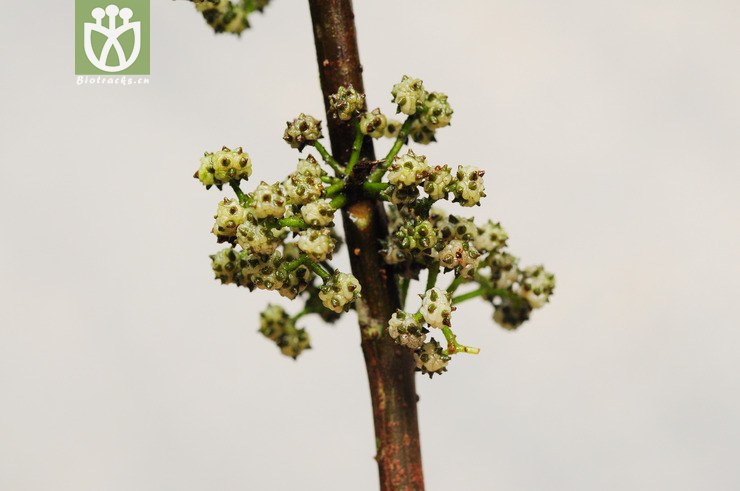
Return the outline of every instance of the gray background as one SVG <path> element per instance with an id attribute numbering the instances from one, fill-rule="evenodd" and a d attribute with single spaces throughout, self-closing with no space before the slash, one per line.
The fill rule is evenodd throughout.
<path id="1" fill-rule="evenodd" d="M 454 125 L 440 132 L 440 143 L 423 149 L 432 162 L 471 163 L 486 168 L 489 197 L 476 215 L 501 220 L 511 234 L 511 248 L 527 263 L 543 262 L 559 276 L 554 301 L 515 334 L 492 325 L 488 306 L 466 303 L 454 318 L 464 342 L 482 347 L 480 357 L 457 357 L 444 377 L 417 380 L 427 489 L 515 490 L 731 490 L 739 488 L 740 414 L 739 380 L 740 254 L 739 214 L 740 3 L 733 1 L 375 1 L 355 2 L 369 102 L 391 112 L 388 89 L 404 72 L 423 78 L 428 88 L 448 92 L 455 109 Z M 0 182 L 0 490 L 374 490 L 377 484 L 369 397 L 353 314 L 334 328 L 307 321 L 315 349 L 293 363 L 256 332 L 257 311 L 278 296 L 219 286 L 211 277 L 207 255 L 218 248 L 208 230 L 219 193 L 205 191 L 190 177 L 203 150 L 243 144 L 255 161 L 254 179 L 277 180 L 294 166 L 297 154 L 280 140 L 285 120 L 302 111 L 322 114 L 307 3 L 277 0 L 241 39 L 213 35 L 189 3 L 152 0 L 152 83 L 145 87 L 76 86 L 73 71 L 73 10 L 71 2 L 18 2 L 0 17 L 3 173 Z"/>

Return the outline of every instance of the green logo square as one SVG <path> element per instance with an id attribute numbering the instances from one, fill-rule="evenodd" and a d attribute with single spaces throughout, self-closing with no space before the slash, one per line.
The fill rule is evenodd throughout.
<path id="1" fill-rule="evenodd" d="M 150 72 L 150 9 L 149 0 L 75 0 L 75 73 L 79 75 L 101 74 L 110 76 L 131 74 L 147 76 Z"/>

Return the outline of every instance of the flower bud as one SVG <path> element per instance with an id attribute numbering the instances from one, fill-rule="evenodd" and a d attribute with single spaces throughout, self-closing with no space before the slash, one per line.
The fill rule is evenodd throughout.
<path id="1" fill-rule="evenodd" d="M 291 205 L 304 205 L 320 198 L 323 191 L 324 187 L 321 177 L 324 173 L 320 166 L 310 154 L 307 159 L 299 161 L 297 170 L 289 175 L 283 183 L 283 187 L 288 201 Z"/>
<path id="2" fill-rule="evenodd" d="M 229 239 L 235 236 L 237 228 L 240 225 L 247 219 L 247 211 L 240 205 L 238 201 L 225 198 L 222 202 L 219 202 L 216 214 L 214 216 L 216 221 L 212 230 L 213 233 L 218 237 L 220 241 Z"/>
<path id="3" fill-rule="evenodd" d="M 397 138 L 400 132 L 402 125 L 400 121 L 393 119 L 390 120 L 389 119 L 385 128 L 384 135 L 387 138 Z"/>
<path id="4" fill-rule="evenodd" d="M 311 144 L 322 137 L 321 128 L 321 121 L 316 119 L 313 116 L 302 113 L 291 122 L 287 122 L 287 127 L 282 138 L 293 148 L 297 148 L 300 152 L 307 144 Z"/>
<path id="5" fill-rule="evenodd" d="M 320 289 L 319 297 L 325 307 L 337 313 L 341 313 L 353 302 L 360 296 L 361 288 L 359 281 L 352 275 L 339 272 L 336 272 Z"/>
<path id="6" fill-rule="evenodd" d="M 508 330 L 513 330 L 519 327 L 530 318 L 530 314 L 532 310 L 532 306 L 526 301 L 520 298 L 510 299 L 505 297 L 501 299 L 501 303 L 495 306 L 495 310 L 493 316 L 493 320 L 502 327 Z"/>
<path id="7" fill-rule="evenodd" d="M 392 316 L 389 321 L 387 330 L 390 336 L 399 344 L 413 350 L 419 349 L 424 343 L 426 339 L 426 332 L 422 325 L 410 314 L 401 310 L 397 310 Z"/>
<path id="8" fill-rule="evenodd" d="M 231 181 L 247 180 L 252 172 L 252 162 L 248 155 L 240 147 L 235 150 L 231 150 L 224 146 L 222 150 L 212 153 L 206 152 L 200 161 L 200 166 L 194 177 L 198 178 L 208 189 L 214 185 L 221 186 Z"/>
<path id="9" fill-rule="evenodd" d="M 341 86 L 336 93 L 329 96 L 330 112 L 336 117 L 343 121 L 347 121 L 364 108 L 365 100 L 365 95 L 358 92 L 350 85 L 347 87 Z"/>
<path id="10" fill-rule="evenodd" d="M 440 288 L 430 288 L 422 297 L 422 305 L 420 310 L 425 320 L 431 327 L 440 329 L 451 326 L 450 316 L 454 308 L 451 301 L 451 295 L 446 291 Z"/>
<path id="11" fill-rule="evenodd" d="M 436 340 L 433 339 L 426 343 L 414 353 L 417 371 L 420 371 L 424 374 L 429 374 L 430 378 L 435 374 L 440 374 L 446 371 L 450 357 L 444 353 L 442 348 Z"/>
<path id="12" fill-rule="evenodd" d="M 450 167 L 446 165 L 441 166 L 437 165 L 429 170 L 428 175 L 423 184 L 423 188 L 429 197 L 435 200 L 447 199 L 449 191 L 449 187 L 453 180 Z"/>
<path id="13" fill-rule="evenodd" d="M 228 247 L 210 256 L 212 264 L 212 269 L 215 274 L 215 278 L 221 281 L 222 284 L 228 284 L 235 283 L 238 272 L 238 266 L 237 255 L 233 248 Z"/>
<path id="14" fill-rule="evenodd" d="M 374 138 L 379 138 L 383 136 L 387 125 L 387 121 L 386 116 L 383 115 L 378 108 L 377 108 L 370 112 L 363 113 L 360 118 L 359 125 L 361 131 L 364 135 L 368 135 Z"/>
<path id="15" fill-rule="evenodd" d="M 270 255 L 284 242 L 285 230 L 281 229 L 273 229 L 268 227 L 263 224 L 250 221 L 246 221 L 237 228 L 236 233 L 236 241 L 244 250 L 252 253 Z"/>
<path id="16" fill-rule="evenodd" d="M 427 94 L 423 87 L 423 84 L 421 80 L 404 75 L 401 81 L 393 86 L 391 93 L 393 98 L 393 102 L 398 105 L 397 111 L 408 115 L 412 115 L 423 109 L 423 104 Z"/>
<path id="17" fill-rule="evenodd" d="M 406 154 L 397 156 L 390 165 L 387 175 L 388 182 L 395 186 L 417 186 L 426 178 L 429 173 L 429 166 L 426 162 L 426 157 L 421 155 L 416 155 L 411 149 Z"/>
<path id="18" fill-rule="evenodd" d="M 329 228 L 324 228 L 320 229 L 311 229 L 300 231 L 298 242 L 298 247 L 304 252 L 313 260 L 317 262 L 321 262 L 331 257 L 335 247 L 335 241 Z"/>
<path id="19" fill-rule="evenodd" d="M 459 166 L 456 175 L 456 183 L 452 186 L 452 190 L 455 197 L 454 201 L 459 203 L 463 206 L 468 207 L 479 205 L 482 198 L 486 196 L 484 183 L 482 178 L 485 171 L 473 166 Z"/>
<path id="20" fill-rule="evenodd" d="M 316 227 L 324 227 L 333 223 L 334 215 L 336 211 L 330 204 L 328 201 L 322 200 L 307 203 L 307 204 L 301 207 L 301 213 L 305 222 L 310 225 Z"/>
<path id="21" fill-rule="evenodd" d="M 448 242 L 438 253 L 437 258 L 441 265 L 449 270 L 455 270 L 456 274 L 464 277 L 471 278 L 478 266 L 480 253 L 468 242 L 455 239 Z"/>
<path id="22" fill-rule="evenodd" d="M 490 220 L 488 220 L 482 227 L 478 228 L 478 233 L 475 239 L 474 244 L 477 249 L 482 252 L 488 252 L 502 250 L 506 245 L 508 236 L 500 223 L 495 223 Z"/>
<path id="23" fill-rule="evenodd" d="M 259 219 L 269 217 L 282 218 L 286 209 L 286 199 L 284 191 L 278 183 L 270 185 L 264 182 L 260 183 L 252 194 L 254 199 L 254 216 Z"/>
<path id="24" fill-rule="evenodd" d="M 410 137 L 412 138 L 414 142 L 424 145 L 426 145 L 436 141 L 435 133 L 434 129 L 430 127 L 425 125 L 419 121 L 416 120 L 412 122 L 409 132 Z"/>
<path id="25" fill-rule="evenodd" d="M 449 125 L 453 111 L 447 100 L 447 95 L 437 92 L 431 92 L 424 101 L 421 115 L 419 120 L 422 125 L 432 129 L 437 129 Z"/>
<path id="26" fill-rule="evenodd" d="M 553 294 L 555 286 L 555 276 L 551 273 L 547 272 L 542 265 L 528 267 L 521 271 L 522 277 L 520 284 L 519 294 L 528 301 L 531 306 L 536 309 L 542 307 L 549 301 L 549 297 Z"/>

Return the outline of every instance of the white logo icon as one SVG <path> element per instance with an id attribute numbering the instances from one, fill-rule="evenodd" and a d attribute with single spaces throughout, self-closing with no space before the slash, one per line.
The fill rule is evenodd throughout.
<path id="1" fill-rule="evenodd" d="M 96 23 L 84 23 L 84 47 L 88 60 L 97 68 L 106 72 L 119 72 L 128 68 L 135 62 L 139 55 L 141 48 L 141 27 L 140 22 L 129 22 L 133 15 L 132 9 L 126 8 L 120 9 L 117 5 L 112 4 L 107 6 L 105 10 L 99 7 L 92 10 L 91 14 Z M 134 44 L 132 52 L 127 57 L 122 46 L 118 40 L 121 35 L 131 29 L 134 33 Z M 106 40 L 99 55 L 94 52 L 92 44 L 92 36 L 93 30 L 105 36 Z M 118 60 L 118 65 L 112 66 L 107 64 L 111 50 L 115 50 Z M 108 15 L 108 26 L 103 26 L 103 18 Z M 116 27 L 117 15 L 121 18 L 122 24 Z"/>

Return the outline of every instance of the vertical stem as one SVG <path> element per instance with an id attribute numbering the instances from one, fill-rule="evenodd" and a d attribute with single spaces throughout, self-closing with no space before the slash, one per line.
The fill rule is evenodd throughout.
<path id="1" fill-rule="evenodd" d="M 362 300 L 358 302 L 357 309 L 362 337 L 362 345 L 370 387 L 375 428 L 380 485 L 381 491 L 424 490 L 417 416 L 414 363 L 411 352 L 393 342 L 389 336 L 382 334 L 389 318 L 399 306 L 399 296 L 395 278 L 387 269 L 379 253 L 380 241 L 387 236 L 387 222 L 382 203 L 362 197 L 362 193 L 347 192 L 348 203 L 343 210 L 345 234 L 353 273 L 362 285 Z M 328 96 L 336 91 L 340 86 L 352 84 L 357 91 L 364 92 L 351 0 L 309 0 L 322 90 L 325 104 L 328 110 Z M 333 155 L 341 161 L 348 161 L 354 138 L 354 126 L 326 115 Z M 373 161 L 374 153 L 371 140 L 365 137 L 360 155 Z"/>

